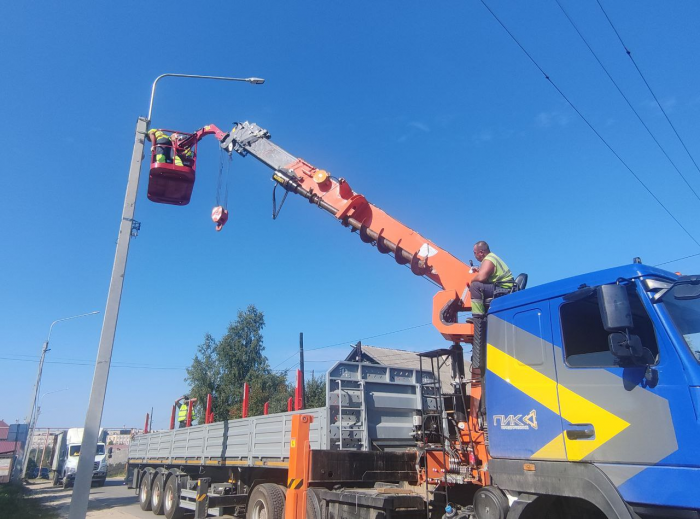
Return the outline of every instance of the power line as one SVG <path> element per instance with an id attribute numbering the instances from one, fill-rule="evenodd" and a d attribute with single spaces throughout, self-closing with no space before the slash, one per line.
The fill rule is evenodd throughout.
<path id="1" fill-rule="evenodd" d="M 428 326 L 433 323 L 426 323 L 393 331 L 392 331 L 365 337 L 357 339 L 344 341 L 324 346 L 313 348 L 305 348 L 305 351 L 314 351 L 324 349 L 351 344 L 359 341 L 363 341 L 406 331 Z M 297 351 L 273 367 L 273 369 L 283 364 L 288 360 L 298 355 Z"/>
<path id="2" fill-rule="evenodd" d="M 642 80 L 653 97 L 655 101 L 661 110 L 665 118 L 693 163 L 697 171 L 700 173 L 700 168 L 687 147 L 684 141 L 679 134 L 670 119 L 644 75 L 641 71 L 630 51 L 625 44 L 616 28 L 605 10 L 599 0 L 596 0 L 597 3 L 628 56 L 634 65 Z"/>
<path id="3" fill-rule="evenodd" d="M 656 267 L 668 264 L 687 259 L 695 257 L 700 256 L 700 253 L 696 253 L 694 254 L 672 260 L 667 261 L 657 264 L 653 265 Z"/>
<path id="4" fill-rule="evenodd" d="M 694 243 L 700 247 L 700 243 L 693 236 L 670 211 L 651 190 L 602 136 L 585 117 L 573 103 L 553 81 L 511 32 L 485 2 L 485 0 L 479 0 L 517 45 L 556 90 L 609 150 L 640 184 L 665 211 L 673 220 L 687 235 Z"/>
<path id="5" fill-rule="evenodd" d="M 700 196 L 682 173 L 652 132 L 648 126 L 643 120 L 637 111 L 633 106 L 597 55 L 572 19 L 564 8 L 559 0 L 554 0 L 557 4 L 569 22 L 573 27 L 590 52 L 616 88 L 634 114 L 661 151 L 671 164 L 698 200 L 700 201 Z"/>

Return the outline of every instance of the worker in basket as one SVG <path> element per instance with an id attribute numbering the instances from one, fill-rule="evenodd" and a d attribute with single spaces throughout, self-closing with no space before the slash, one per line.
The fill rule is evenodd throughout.
<path id="1" fill-rule="evenodd" d="M 151 129 L 148 133 L 152 146 L 156 148 L 155 163 L 173 163 L 177 166 L 191 166 L 194 153 L 190 147 L 179 147 L 180 142 L 187 137 L 176 133 L 169 135 L 163 131 L 158 129 Z"/>

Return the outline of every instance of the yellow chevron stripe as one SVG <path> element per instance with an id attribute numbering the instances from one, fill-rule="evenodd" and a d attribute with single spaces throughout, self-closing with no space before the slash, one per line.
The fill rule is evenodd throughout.
<path id="1" fill-rule="evenodd" d="M 487 369 L 552 411 L 571 423 L 592 423 L 595 429 L 595 438 L 585 440 L 569 440 L 565 434 L 558 435 L 531 457 L 535 458 L 547 458 L 562 459 L 561 440 L 565 445 L 569 461 L 580 461 L 629 426 L 629 423 L 521 362 L 488 343 L 487 348 Z"/>

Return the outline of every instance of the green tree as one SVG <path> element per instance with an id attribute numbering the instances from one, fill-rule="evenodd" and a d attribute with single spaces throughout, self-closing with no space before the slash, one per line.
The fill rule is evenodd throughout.
<path id="1" fill-rule="evenodd" d="M 243 385 L 245 381 L 251 386 L 249 409 L 249 415 L 262 415 L 264 402 L 270 401 L 270 412 L 278 412 L 286 409 L 286 397 L 280 398 L 280 394 L 286 394 L 286 373 L 276 374 L 271 370 L 264 351 L 262 330 L 265 326 L 264 315 L 254 305 L 250 305 L 243 311 L 239 311 L 236 320 L 230 323 L 226 334 L 217 342 L 210 334 L 206 335 L 203 343 L 199 345 L 191 366 L 187 370 L 186 380 L 191 386 L 190 396 L 198 399 L 198 415 L 203 423 L 207 394 L 211 393 L 214 397 L 213 413 L 215 421 L 242 417 Z M 279 403 L 284 400 L 284 407 Z"/>
<path id="2" fill-rule="evenodd" d="M 321 376 L 315 377 L 313 371 L 311 378 L 305 381 L 305 404 L 307 409 L 322 407 L 326 406 L 326 388 L 325 377 Z"/>

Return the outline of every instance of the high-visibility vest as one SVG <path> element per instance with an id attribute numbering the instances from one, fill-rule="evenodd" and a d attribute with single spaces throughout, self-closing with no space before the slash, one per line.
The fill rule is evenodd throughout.
<path id="1" fill-rule="evenodd" d="M 187 420 L 188 405 L 186 404 L 182 404 L 179 409 L 178 414 L 178 420 L 179 422 L 183 422 Z"/>
<path id="2" fill-rule="evenodd" d="M 494 271 L 488 279 L 486 283 L 497 283 L 502 288 L 512 288 L 513 284 L 513 277 L 511 272 L 507 265 L 496 255 L 494 253 L 490 253 L 483 259 L 491 261 L 494 265 Z"/>
<path id="3" fill-rule="evenodd" d="M 156 138 L 156 140 L 162 139 L 166 139 L 170 140 L 170 137 L 166 134 L 160 130 L 156 129 L 152 129 L 148 131 L 149 135 L 154 134 Z"/>

